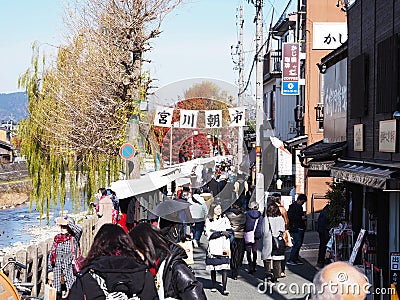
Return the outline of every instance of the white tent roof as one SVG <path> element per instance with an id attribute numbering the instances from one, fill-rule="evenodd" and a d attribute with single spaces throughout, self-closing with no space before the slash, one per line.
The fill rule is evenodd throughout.
<path id="1" fill-rule="evenodd" d="M 190 176 L 197 166 L 207 164 L 213 162 L 218 162 L 223 160 L 220 155 L 216 157 L 206 158 L 199 158 L 186 162 L 172 166 L 166 169 L 147 173 L 138 179 L 124 180 L 120 180 L 111 183 L 111 189 L 116 192 L 117 198 L 122 199 L 142 194 L 156 190 L 176 180 L 178 186 L 190 183 Z"/>

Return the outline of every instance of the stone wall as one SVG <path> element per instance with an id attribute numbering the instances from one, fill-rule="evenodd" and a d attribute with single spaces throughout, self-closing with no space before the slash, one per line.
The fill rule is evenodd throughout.
<path id="1" fill-rule="evenodd" d="M 32 188 L 32 184 L 28 173 L 27 167 L 25 163 L 21 162 L 22 163 L 0 164 L 0 208 L 12 207 L 24 203 L 29 200 L 29 195 Z"/>
<path id="2" fill-rule="evenodd" d="M 19 162 L 21 163 L 0 164 L 0 182 L 7 181 L 11 181 L 20 180 L 28 177 L 29 175 L 27 167 L 25 162 Z"/>

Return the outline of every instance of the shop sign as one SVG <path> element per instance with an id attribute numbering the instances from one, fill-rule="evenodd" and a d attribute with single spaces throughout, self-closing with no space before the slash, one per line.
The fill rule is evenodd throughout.
<path id="1" fill-rule="evenodd" d="M 396 152 L 396 120 L 385 120 L 379 122 L 379 152 L 389 152 L 393 153 Z"/>
<path id="2" fill-rule="evenodd" d="M 276 149 L 278 150 L 278 174 L 279 176 L 286 175 L 293 175 L 293 171 L 292 156 L 289 152 L 289 154 L 284 151 L 280 149 Z"/>
<path id="3" fill-rule="evenodd" d="M 390 255 L 390 277 L 391 283 L 395 285 L 398 290 L 399 285 L 398 284 L 400 280 L 400 252 L 391 252 Z"/>
<path id="4" fill-rule="evenodd" d="M 360 151 L 360 152 L 364 151 L 364 143 L 363 124 L 358 124 L 354 125 L 354 151 Z"/>
<path id="5" fill-rule="evenodd" d="M 299 95 L 299 74 L 300 66 L 299 62 L 300 58 L 300 43 L 283 43 L 282 58 L 282 82 L 281 95 Z"/>
<path id="6" fill-rule="evenodd" d="M 339 47 L 347 41 L 348 34 L 347 33 L 347 22 L 313 22 L 313 49 L 318 49 L 333 50 Z"/>

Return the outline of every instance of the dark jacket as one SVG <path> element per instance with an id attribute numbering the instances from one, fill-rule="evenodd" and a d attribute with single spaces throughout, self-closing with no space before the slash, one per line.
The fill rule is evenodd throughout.
<path id="1" fill-rule="evenodd" d="M 329 231 L 329 221 L 327 217 L 327 213 L 329 208 L 329 205 L 326 205 L 320 213 L 318 218 L 317 227 L 317 232 L 320 233 L 324 233 Z"/>
<path id="2" fill-rule="evenodd" d="M 244 233 L 246 221 L 246 215 L 240 210 L 236 208 L 235 208 L 230 209 L 226 214 L 226 215 L 230 221 L 232 229 L 233 229 L 235 238 L 242 238 L 244 237 Z"/>
<path id="3" fill-rule="evenodd" d="M 306 227 L 305 221 L 301 218 L 304 214 L 304 212 L 302 206 L 296 202 L 293 202 L 289 207 L 288 211 L 289 225 L 289 232 L 294 233 L 298 232 L 298 229 L 303 229 L 303 231 Z"/>
<path id="4" fill-rule="evenodd" d="M 163 218 L 160 218 L 159 225 L 159 227 L 164 237 L 165 237 L 170 241 L 174 243 L 177 243 L 185 240 L 184 227 L 185 226 L 181 223 L 174 222 Z"/>
<path id="5" fill-rule="evenodd" d="M 127 296 L 137 295 L 141 299 L 158 299 L 158 296 L 152 275 L 145 265 L 138 262 L 134 257 L 111 256 L 101 257 L 95 259 L 79 273 L 75 282 L 71 289 L 69 299 L 74 300 L 103 300 L 106 298 L 104 293 L 97 282 L 90 273 L 92 271 L 104 279 L 106 283 L 108 292 L 126 292 Z"/>
<path id="6" fill-rule="evenodd" d="M 203 285 L 195 277 L 193 272 L 183 260 L 183 259 L 187 258 L 187 254 L 183 248 L 175 244 L 170 245 L 171 255 L 167 258 L 164 269 L 163 278 L 164 292 L 165 298 L 170 297 L 178 299 L 207 299 L 203 289 Z"/>
<path id="7" fill-rule="evenodd" d="M 263 217 L 260 211 L 251 209 L 246 212 L 246 219 L 245 232 L 249 232 L 253 230 L 255 225 L 256 220 L 258 219 L 257 228 L 256 226 L 255 233 L 255 237 L 256 239 L 260 239 L 262 235 L 262 229 Z"/>
<path id="8" fill-rule="evenodd" d="M 215 180 L 215 178 L 213 178 L 208 182 L 208 186 L 211 191 L 211 194 L 212 192 L 213 196 L 215 196 L 219 193 L 220 189 L 219 191 L 219 186 L 218 181 Z"/>

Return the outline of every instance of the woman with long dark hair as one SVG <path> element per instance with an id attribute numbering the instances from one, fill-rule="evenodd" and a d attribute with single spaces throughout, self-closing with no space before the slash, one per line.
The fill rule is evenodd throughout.
<path id="1" fill-rule="evenodd" d="M 275 282 L 281 275 L 281 261 L 285 259 L 284 255 L 274 253 L 272 249 L 272 236 L 277 237 L 280 233 L 285 231 L 285 223 L 280 211 L 279 206 L 273 201 L 268 203 L 266 210 L 266 215 L 263 220 L 262 233 L 263 246 L 261 256 L 261 258 L 263 261 L 266 273 L 266 279 Z"/>
<path id="2" fill-rule="evenodd" d="M 206 270 L 211 270 L 212 288 L 211 292 L 216 292 L 216 271 L 221 270 L 222 272 L 222 282 L 223 288 L 222 293 L 227 296 L 230 292 L 226 289 L 227 285 L 227 273 L 230 268 L 230 238 L 232 231 L 229 219 L 222 214 L 222 208 L 219 202 L 214 201 L 211 205 L 209 210 L 208 217 L 206 220 L 206 231 L 209 242 L 206 257 Z"/>
<path id="3" fill-rule="evenodd" d="M 152 276 L 147 267 L 142 261 L 130 237 L 120 226 L 112 224 L 104 224 L 99 230 L 94 239 L 93 243 L 83 264 L 83 268 L 77 275 L 77 279 L 72 287 L 71 292 L 70 299 L 79 300 L 87 299 L 94 300 L 115 299 L 120 299 L 136 297 L 140 299 L 157 299 L 157 294 Z"/>
<path id="4" fill-rule="evenodd" d="M 206 299 L 202 284 L 197 280 L 192 271 L 183 259 L 187 258 L 186 251 L 181 247 L 170 240 L 165 238 L 160 230 L 151 224 L 145 223 L 140 223 L 129 233 L 135 246 L 141 254 L 146 265 L 155 270 L 155 279 L 159 297 L 161 299 L 171 298 L 172 299 Z"/>

